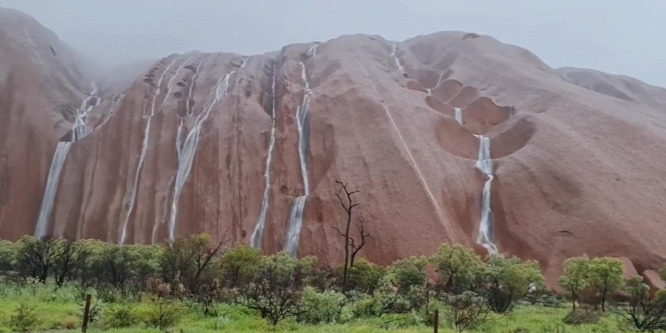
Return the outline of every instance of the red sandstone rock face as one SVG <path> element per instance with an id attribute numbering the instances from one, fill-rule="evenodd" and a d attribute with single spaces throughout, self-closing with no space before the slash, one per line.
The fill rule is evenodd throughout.
<path id="1" fill-rule="evenodd" d="M 0 113 L 2 117 L 0 124 L 0 236 L 14 238 L 23 234 L 32 234 L 39 209 L 42 194 L 53 152 L 57 143 L 71 131 L 74 111 L 88 92 L 90 82 L 85 79 L 75 64 L 79 61 L 69 47 L 60 41 L 54 33 L 46 29 L 33 19 L 14 10 L 0 9 Z"/>
<path id="2" fill-rule="evenodd" d="M 448 32 L 413 38 L 394 46 L 398 63 L 392 55 L 392 43 L 378 36 L 344 36 L 320 44 L 313 53 L 313 44 L 293 44 L 278 52 L 246 58 L 228 53 L 170 55 L 139 73 L 129 88 L 111 79 L 98 110 L 93 134 L 73 144 L 63 170 L 49 227 L 50 234 L 75 238 L 93 237 L 111 241 L 150 243 L 167 239 L 173 214 L 175 235 L 206 231 L 217 238 L 228 231 L 236 242 L 247 244 L 260 216 L 274 104 L 275 126 L 267 216 L 261 244 L 266 253 L 283 250 L 293 201 L 305 193 L 299 160 L 297 111 L 307 92 L 302 70 L 312 92 L 305 132 L 310 141 L 306 156 L 309 195 L 306 199 L 298 255 L 315 255 L 325 264 L 340 263 L 343 243 L 332 227 L 343 218 L 334 194 L 335 179 L 342 179 L 361 192 L 357 197 L 374 242 L 362 251 L 364 256 L 383 264 L 408 255 L 432 254 L 442 242 L 460 243 L 476 248 L 484 176 L 475 166 L 479 148 L 478 134 L 488 136 L 494 161 L 492 192 L 495 243 L 502 253 L 538 260 L 553 284 L 565 258 L 582 255 L 627 257 L 639 272 L 661 266 L 666 256 L 663 226 L 666 221 L 664 169 L 666 155 L 657 153 L 666 145 L 666 114 L 650 104 L 619 100 L 571 84 L 529 52 L 485 36 L 465 38 L 465 34 Z M 34 230 L 49 163 L 59 136 L 57 121 L 47 117 L 54 102 L 43 96 L 63 94 L 71 89 L 45 86 L 38 90 L 32 86 L 35 63 L 9 62 L 3 53 L 30 54 L 32 48 L 4 44 L 0 66 L 13 67 L 24 81 L 3 80 L 3 119 L 16 119 L 2 125 L 12 129 L 11 136 L 22 135 L 21 149 L 9 145 L 9 134 L 2 136 L 3 158 L 0 162 L 0 236 L 14 239 Z M 189 174 L 179 173 L 185 160 L 175 147 L 199 126 L 200 131 Z M 14 96 L 25 96 L 41 107 L 22 108 Z M 57 77 L 64 75 L 58 66 L 46 66 Z M 455 108 L 461 108 L 462 124 L 455 120 Z M 174 205 L 179 179 L 184 185 Z"/>
<path id="3" fill-rule="evenodd" d="M 659 289 L 666 289 L 666 283 L 661 278 L 658 272 L 654 270 L 645 270 L 642 275 L 645 281 L 650 288 L 650 293 L 653 297 Z"/>

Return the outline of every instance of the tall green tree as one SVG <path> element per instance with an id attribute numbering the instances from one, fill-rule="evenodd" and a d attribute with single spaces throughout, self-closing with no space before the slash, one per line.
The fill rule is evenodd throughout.
<path id="1" fill-rule="evenodd" d="M 485 271 L 485 284 L 486 288 L 485 293 L 488 305 L 493 312 L 503 313 L 512 309 L 515 302 L 525 296 L 529 291 L 531 286 L 539 286 L 543 285 L 543 279 L 537 261 L 528 261 L 522 262 L 518 257 L 506 258 L 499 256 L 491 256 L 487 263 Z"/>
<path id="2" fill-rule="evenodd" d="M 442 278 L 444 284 L 447 291 L 454 294 L 459 294 L 465 291 L 474 289 L 473 287 L 483 268 L 483 263 L 479 257 L 470 249 L 461 245 L 455 245 L 451 246 L 447 244 L 443 244 L 435 254 L 431 257 L 431 261 L 436 267 Z"/>
<path id="3" fill-rule="evenodd" d="M 244 245 L 239 245 L 229 250 L 225 251 L 221 259 L 222 271 L 222 275 L 228 288 L 236 288 L 244 286 L 251 282 L 257 272 L 259 264 L 262 259 L 262 254 L 260 250 Z"/>
<path id="4" fill-rule="evenodd" d="M 590 266 L 590 259 L 587 257 L 577 257 L 568 259 L 564 263 L 563 275 L 558 280 L 558 282 L 562 288 L 571 294 L 573 311 L 576 309 L 576 304 L 579 298 L 580 293 L 589 286 Z"/>
<path id="5" fill-rule="evenodd" d="M 599 298 L 600 300 L 602 311 L 605 311 L 606 307 L 606 303 L 610 295 L 614 292 L 620 290 L 623 284 L 623 265 L 621 260 L 615 258 L 604 257 L 600 258 L 595 258 L 591 261 L 589 278 L 590 286 Z"/>
<path id="6" fill-rule="evenodd" d="M 378 294 L 383 297 L 382 304 L 383 311 L 387 311 L 400 313 L 410 311 L 419 308 L 427 302 L 428 283 L 425 269 L 429 260 L 425 257 L 412 257 L 395 261 L 388 269 L 381 282 Z"/>

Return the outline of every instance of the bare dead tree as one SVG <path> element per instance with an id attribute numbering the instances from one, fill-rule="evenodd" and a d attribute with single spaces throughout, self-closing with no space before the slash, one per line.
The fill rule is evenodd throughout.
<path id="1" fill-rule="evenodd" d="M 365 231 L 365 220 L 362 216 L 358 220 L 357 226 L 360 236 L 360 240 L 357 241 L 351 234 L 351 227 L 353 219 L 353 210 L 361 204 L 354 202 L 353 197 L 354 194 L 359 193 L 359 191 L 352 191 L 348 188 L 348 184 L 338 180 L 335 180 L 339 187 L 335 194 L 338 199 L 340 205 L 346 213 L 346 221 L 343 227 L 344 231 L 337 226 L 333 226 L 339 235 L 345 239 L 345 260 L 343 270 L 343 275 L 342 288 L 346 291 L 349 267 L 353 267 L 354 259 L 359 252 L 366 244 L 366 239 L 370 239 L 370 235 Z"/>
<path id="2" fill-rule="evenodd" d="M 358 232 L 360 236 L 360 242 L 357 246 L 355 240 L 352 236 L 350 242 L 351 251 L 352 250 L 350 258 L 350 267 L 353 267 L 356 256 L 361 249 L 366 245 L 366 239 L 372 239 L 371 235 L 365 231 L 365 225 L 366 219 L 362 216 L 357 219 L 357 226 Z"/>

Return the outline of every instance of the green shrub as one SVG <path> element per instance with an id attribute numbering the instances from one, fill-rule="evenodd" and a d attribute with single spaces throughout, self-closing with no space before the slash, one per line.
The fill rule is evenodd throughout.
<path id="1" fill-rule="evenodd" d="M 379 326 L 381 329 L 392 330 L 411 327 L 416 326 L 420 324 L 418 318 L 411 314 L 385 314 L 380 317 L 380 321 Z"/>
<path id="2" fill-rule="evenodd" d="M 166 329 L 173 326 L 178 323 L 185 311 L 181 305 L 177 302 L 160 299 L 154 302 L 146 315 L 146 323 L 150 326 L 162 329 Z"/>
<path id="3" fill-rule="evenodd" d="M 299 321 L 311 324 L 333 323 L 339 321 L 343 306 L 347 303 L 347 299 L 343 294 L 333 291 L 327 291 L 320 293 L 316 291 L 311 287 L 306 287 L 302 295 L 301 306 L 302 311 L 298 317 Z"/>
<path id="4" fill-rule="evenodd" d="M 385 269 L 363 258 L 360 258 L 355 261 L 354 266 L 349 268 L 348 277 L 348 288 L 351 290 L 355 290 L 359 292 L 372 293 L 385 273 Z"/>
<path id="5" fill-rule="evenodd" d="M 473 328 L 485 320 L 488 314 L 488 310 L 485 300 L 472 292 L 468 291 L 461 294 L 448 297 L 447 303 L 448 307 L 445 314 L 447 321 L 454 330 L 461 331 Z"/>
<path id="6" fill-rule="evenodd" d="M 539 296 L 535 304 L 540 305 L 546 307 L 550 307 L 554 308 L 563 307 L 564 305 L 564 301 L 561 296 L 557 295 L 548 295 L 544 294 Z"/>
<path id="7" fill-rule="evenodd" d="M 436 267 L 440 275 L 446 291 L 454 294 L 458 294 L 468 290 L 473 290 L 475 285 L 481 274 L 483 263 L 473 250 L 462 245 L 453 245 L 443 244 L 430 260 Z"/>
<path id="8" fill-rule="evenodd" d="M 14 331 L 23 332 L 31 331 L 36 324 L 38 319 L 33 306 L 29 305 L 26 303 L 21 303 L 16 309 L 14 313 L 10 316 L 9 325 Z"/>
<path id="9" fill-rule="evenodd" d="M 485 270 L 485 290 L 483 291 L 488 307 L 493 311 L 497 313 L 504 313 L 512 310 L 516 302 L 526 296 L 533 287 L 538 290 L 543 283 L 543 279 L 537 261 L 522 261 L 518 257 L 506 258 L 499 256 L 493 256 L 488 260 Z"/>
<path id="10" fill-rule="evenodd" d="M 563 319 L 563 323 L 570 325 L 593 324 L 599 323 L 600 316 L 598 312 L 588 310 L 578 309 L 568 313 Z"/>
<path id="11" fill-rule="evenodd" d="M 442 314 L 445 314 L 446 308 L 445 304 L 441 301 L 437 300 L 430 300 L 426 308 L 423 312 L 424 322 L 426 325 L 431 326 L 434 324 L 434 317 L 435 311 L 438 311 L 441 319 Z"/>
<path id="12" fill-rule="evenodd" d="M 131 326 L 137 323 L 138 319 L 133 312 L 134 308 L 130 305 L 116 304 L 118 305 L 113 305 L 104 309 L 102 317 L 104 321 L 104 325 L 111 328 L 122 328 Z"/>
<path id="13" fill-rule="evenodd" d="M 666 289 L 662 289 L 662 290 L 657 291 L 655 295 L 655 301 L 659 303 L 666 304 Z"/>
<path id="14" fill-rule="evenodd" d="M 374 295 L 372 296 L 363 295 L 354 300 L 351 307 L 352 309 L 352 313 L 354 318 L 364 318 L 375 317 L 379 316 L 382 312 L 382 304 L 380 298 Z"/>

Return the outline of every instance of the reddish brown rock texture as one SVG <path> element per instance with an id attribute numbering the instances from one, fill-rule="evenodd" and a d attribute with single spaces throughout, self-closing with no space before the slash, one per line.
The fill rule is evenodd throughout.
<path id="1" fill-rule="evenodd" d="M 298 156 L 298 136 L 295 113 L 305 93 L 301 61 L 312 93 L 306 133 L 309 139 L 307 158 L 310 193 L 306 202 L 298 255 L 315 255 L 326 265 L 341 262 L 343 243 L 332 227 L 343 217 L 334 195 L 335 179 L 342 179 L 361 192 L 358 197 L 368 230 L 375 240 L 361 254 L 384 265 L 402 256 L 432 254 L 443 241 L 475 247 L 484 177 L 475 167 L 479 143 L 474 134 L 490 136 L 495 178 L 492 187 L 494 239 L 501 253 L 539 261 L 550 283 L 554 282 L 565 258 L 582 255 L 627 257 L 639 272 L 661 266 L 665 260 L 666 176 L 666 114 L 662 106 L 663 91 L 631 79 L 641 92 L 622 99 L 598 82 L 591 91 L 572 70 L 553 70 L 526 50 L 483 36 L 468 38 L 461 32 L 441 32 L 396 43 L 396 53 L 402 72 L 391 55 L 392 43 L 379 36 L 359 35 L 339 37 L 320 44 L 313 55 L 312 43 L 290 45 L 277 52 L 247 57 L 227 53 L 170 55 L 137 74 L 132 84 L 122 86 L 122 80 L 99 79 L 102 98 L 91 135 L 73 144 L 62 172 L 49 229 L 53 235 L 77 238 L 92 237 L 115 241 L 138 243 L 160 242 L 168 237 L 179 166 L 177 143 L 180 124 L 182 143 L 194 129 L 200 116 L 209 109 L 209 117 L 203 121 L 191 165 L 175 207 L 175 235 L 206 232 L 218 237 L 228 231 L 236 242 L 247 244 L 259 218 L 272 122 L 272 106 L 275 102 L 275 147 L 272 153 L 269 205 L 261 248 L 267 252 L 283 250 L 291 204 L 304 192 Z M 57 105 L 81 103 L 90 80 L 77 73 L 74 58 L 50 31 L 16 12 L 3 11 L 0 50 L 0 111 L 4 119 L 0 126 L 0 236 L 12 239 L 33 233 L 54 148 L 70 124 Z M 602 73 L 592 78 L 613 87 L 617 79 Z M 23 26 L 32 32 L 36 47 L 20 35 Z M 455 120 L 455 107 L 462 110 L 462 125 Z M 230 73 L 224 92 L 217 84 Z M 276 74 L 275 93 L 272 88 L 273 69 Z M 216 93 L 224 96 L 212 104 Z M 12 16 L 12 26 L 3 17 Z"/>
<path id="2" fill-rule="evenodd" d="M 645 270 L 642 275 L 644 280 L 650 288 L 650 293 L 653 297 L 657 291 L 662 289 L 666 289 L 666 283 L 661 278 L 658 272 L 654 270 Z"/>

